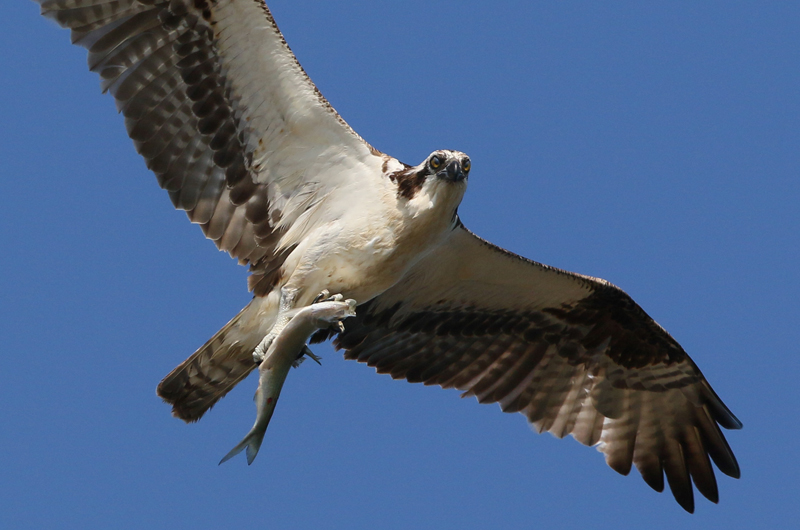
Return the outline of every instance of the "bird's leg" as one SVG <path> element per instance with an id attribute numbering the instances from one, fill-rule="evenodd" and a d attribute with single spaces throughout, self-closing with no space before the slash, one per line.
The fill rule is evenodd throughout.
<path id="1" fill-rule="evenodd" d="M 269 333 L 265 336 L 255 349 L 253 353 L 254 362 L 260 364 L 264 359 L 269 348 L 272 343 L 292 318 L 291 312 L 294 308 L 297 297 L 298 289 L 283 287 L 281 290 L 281 296 L 279 304 L 279 309 L 276 321 Z M 340 302 L 344 300 L 343 294 L 336 294 L 331 296 L 329 291 L 325 289 L 317 295 L 311 305 L 323 302 Z M 320 358 L 316 356 L 306 347 L 301 353 L 295 362 L 299 367 L 299 362 L 305 354 L 320 364 Z M 343 331 L 344 327 L 341 321 L 336 321 L 330 325 L 339 331 Z"/>
<path id="2" fill-rule="evenodd" d="M 297 289 L 282 287 L 278 313 L 275 323 L 270 331 L 261 341 L 255 349 L 253 353 L 253 359 L 258 365 L 263 361 L 270 346 L 275 339 L 291 319 L 289 312 L 294 308 L 294 304 L 297 296 Z"/>

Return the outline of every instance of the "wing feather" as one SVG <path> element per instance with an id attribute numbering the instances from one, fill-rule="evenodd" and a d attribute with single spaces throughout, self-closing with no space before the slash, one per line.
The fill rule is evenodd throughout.
<path id="1" fill-rule="evenodd" d="M 456 388 L 484 403 L 497 402 L 503 411 L 523 413 L 537 432 L 550 432 L 559 438 L 570 434 L 582 444 L 597 445 L 611 468 L 624 475 L 635 465 L 648 485 L 662 492 L 665 475 L 676 500 L 687 512 L 694 509 L 692 481 L 706 498 L 717 503 L 718 495 L 711 459 L 723 473 L 738 478 L 740 468 L 719 427 L 738 428 L 742 425 L 722 403 L 680 345 L 623 292 L 608 282 L 559 270 L 520 258 L 481 240 L 459 225 L 441 247 L 419 261 L 396 286 L 363 305 L 334 344 L 346 350 L 345 357 L 363 362 L 395 378 Z"/>
<path id="2" fill-rule="evenodd" d="M 319 224 L 336 217 L 358 200 L 373 201 L 385 157 L 368 145 L 340 117 L 311 82 L 287 46 L 266 5 L 255 0 L 39 0 L 43 14 L 72 31 L 72 42 L 88 49 L 88 67 L 101 76 L 101 88 L 113 95 L 134 145 L 178 209 L 185 210 L 191 221 L 201 225 L 206 236 L 242 263 L 248 263 L 259 278 L 270 277 L 286 256 L 281 250 L 294 246 Z M 360 193 L 339 197 L 349 188 L 356 187 Z"/>

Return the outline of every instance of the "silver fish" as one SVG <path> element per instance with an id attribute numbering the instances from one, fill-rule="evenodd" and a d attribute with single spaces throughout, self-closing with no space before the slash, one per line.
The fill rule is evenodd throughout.
<path id="1" fill-rule="evenodd" d="M 336 300 L 319 302 L 297 310 L 290 320 L 271 344 L 263 360 L 259 366 L 259 385 L 254 398 L 257 408 L 257 416 L 254 425 L 241 442 L 223 457 L 219 464 L 226 462 L 246 448 L 247 463 L 251 464 L 255 458 L 262 443 L 265 433 L 274 411 L 282 388 L 290 368 L 303 353 L 310 354 L 306 342 L 310 335 L 319 329 L 330 327 L 337 324 L 342 327 L 341 320 L 355 315 L 356 300 L 349 299 L 344 301 Z"/>

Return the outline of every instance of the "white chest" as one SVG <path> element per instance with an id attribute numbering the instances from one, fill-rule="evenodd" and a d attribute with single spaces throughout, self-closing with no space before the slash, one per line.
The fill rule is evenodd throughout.
<path id="1" fill-rule="evenodd" d="M 313 231 L 296 249 L 286 264 L 290 282 L 304 290 L 316 293 L 324 289 L 356 299 L 360 303 L 377 296 L 400 280 L 406 271 L 441 242 L 452 227 L 455 208 L 460 200 L 461 193 L 437 193 L 437 188 L 408 201 L 398 199 L 394 191 L 371 204 L 347 210 L 338 218 Z"/>

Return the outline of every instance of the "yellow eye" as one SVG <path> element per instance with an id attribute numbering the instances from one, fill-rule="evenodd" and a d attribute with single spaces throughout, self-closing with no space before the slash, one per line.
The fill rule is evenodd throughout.
<path id="1" fill-rule="evenodd" d="M 430 160 L 430 164 L 431 168 L 435 169 L 435 170 L 440 168 L 442 164 L 442 163 L 441 159 L 437 156 L 433 156 Z"/>
<path id="2" fill-rule="evenodd" d="M 468 173 L 470 171 L 471 165 L 470 159 L 467 158 L 462 161 L 462 168 L 464 172 L 464 173 Z"/>

